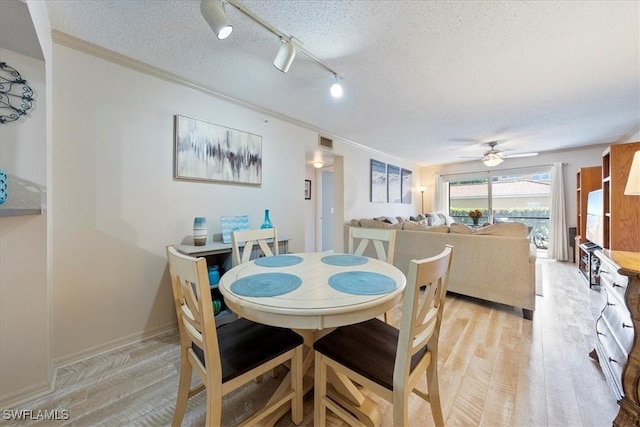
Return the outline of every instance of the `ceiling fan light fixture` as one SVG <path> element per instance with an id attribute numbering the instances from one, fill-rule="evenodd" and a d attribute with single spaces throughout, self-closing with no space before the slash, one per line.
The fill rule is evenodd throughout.
<path id="1" fill-rule="evenodd" d="M 492 153 L 485 155 L 482 159 L 482 161 L 485 165 L 489 167 L 493 167 L 498 165 L 504 161 L 499 155 Z"/>
<path id="2" fill-rule="evenodd" d="M 234 28 L 228 22 L 224 9 L 224 3 L 219 0 L 201 0 L 200 9 L 203 17 L 214 32 L 219 40 L 225 39 L 230 35 Z"/>
<path id="3" fill-rule="evenodd" d="M 272 64 L 279 70 L 284 73 L 287 73 L 295 57 L 296 53 L 296 49 L 294 44 L 289 40 L 281 39 L 281 44 L 277 54 Z"/>

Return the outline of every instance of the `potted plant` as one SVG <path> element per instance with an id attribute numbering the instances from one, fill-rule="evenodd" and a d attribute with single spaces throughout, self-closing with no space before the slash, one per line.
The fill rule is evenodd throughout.
<path id="1" fill-rule="evenodd" d="M 482 212 L 478 209 L 473 209 L 475 210 L 471 210 L 468 214 L 470 218 L 471 217 L 473 221 L 473 225 L 478 225 L 479 218 L 483 216 Z"/>

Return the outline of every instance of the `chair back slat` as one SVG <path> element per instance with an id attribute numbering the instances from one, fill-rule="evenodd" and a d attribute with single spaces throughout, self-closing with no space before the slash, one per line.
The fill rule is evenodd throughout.
<path id="1" fill-rule="evenodd" d="M 452 256 L 452 248 L 449 244 L 439 255 L 427 259 L 411 261 L 405 294 L 394 371 L 393 384 L 405 384 L 410 374 L 410 358 L 427 344 L 427 350 L 432 352 L 437 358 L 437 344 L 446 293 L 447 282 Z M 426 289 L 422 297 L 420 288 L 426 285 Z"/>
<path id="2" fill-rule="evenodd" d="M 393 264 L 395 248 L 395 230 L 391 229 L 374 229 L 358 227 L 350 227 L 349 232 L 349 243 L 348 247 L 349 253 L 357 255 L 364 255 L 370 242 L 374 247 L 377 259 Z M 358 244 L 354 251 L 356 239 L 359 239 Z M 385 242 L 387 247 L 385 248 Z"/>
<path id="3" fill-rule="evenodd" d="M 207 368 L 207 375 L 222 376 L 220 357 L 215 320 L 213 313 L 212 302 L 206 262 L 205 258 L 195 258 L 179 253 L 173 245 L 166 247 L 175 306 L 180 334 L 182 347 L 190 351 L 193 343 L 203 351 Z"/>
<path id="4" fill-rule="evenodd" d="M 277 230 L 275 227 L 267 229 L 258 229 L 235 231 L 231 232 L 232 240 L 232 249 L 233 265 L 235 266 L 250 261 L 254 246 L 257 244 L 264 256 L 271 256 L 279 254 L 279 249 L 277 237 Z M 273 249 L 268 245 L 268 240 L 271 240 Z M 243 247 L 239 246 L 244 243 Z"/>

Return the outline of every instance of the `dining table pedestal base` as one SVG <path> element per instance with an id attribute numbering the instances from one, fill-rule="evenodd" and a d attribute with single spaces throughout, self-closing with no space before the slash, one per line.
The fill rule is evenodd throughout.
<path id="1" fill-rule="evenodd" d="M 350 412 L 364 424 L 369 427 L 379 427 L 382 422 L 382 415 L 376 402 L 362 393 L 361 389 L 345 376 L 337 374 L 329 368 L 327 372 L 329 379 L 327 393 L 332 400 Z M 312 390 L 314 385 L 314 363 L 315 357 L 312 344 L 318 339 L 332 331 L 330 330 L 299 330 L 294 330 L 303 337 L 305 346 L 305 354 L 303 364 L 303 371 L 305 375 L 303 381 L 303 389 L 305 394 Z M 285 404 L 271 415 L 262 421 L 261 425 L 271 427 L 291 409 L 291 404 Z M 279 399 L 290 387 L 290 373 L 287 374 L 280 385 L 269 400 L 268 405 Z"/>

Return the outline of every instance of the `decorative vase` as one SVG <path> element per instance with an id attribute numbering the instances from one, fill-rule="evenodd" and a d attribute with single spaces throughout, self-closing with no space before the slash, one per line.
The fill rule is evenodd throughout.
<path id="1" fill-rule="evenodd" d="M 1 170 L 0 171 L 0 204 L 4 203 L 6 200 L 8 195 L 7 188 L 7 176 L 5 172 Z"/>
<path id="2" fill-rule="evenodd" d="M 474 223 L 472 224 L 477 226 L 479 222 L 479 218 L 478 217 L 474 217 L 472 218 L 473 222 Z"/>
<path id="3" fill-rule="evenodd" d="M 208 231 L 207 226 L 207 221 L 205 217 L 195 217 L 194 221 L 193 236 L 194 246 L 203 246 L 206 244 Z"/>
<path id="4" fill-rule="evenodd" d="M 268 208 L 266 211 L 265 209 L 264 219 L 263 223 L 260 228 L 262 229 L 266 229 L 273 228 L 273 225 L 270 219 L 270 216 Z"/>
<path id="5" fill-rule="evenodd" d="M 219 266 L 218 265 L 215 265 L 208 267 L 208 274 L 210 285 L 210 286 L 217 285 L 219 284 L 220 278 Z"/>

